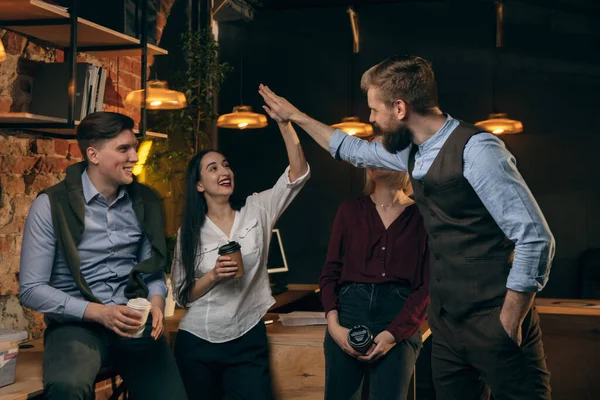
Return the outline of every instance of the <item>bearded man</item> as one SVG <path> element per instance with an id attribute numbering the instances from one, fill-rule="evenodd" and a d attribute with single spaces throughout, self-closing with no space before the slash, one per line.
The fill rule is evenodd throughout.
<path id="1" fill-rule="evenodd" d="M 297 124 L 334 157 L 364 168 L 379 168 L 409 172 L 416 201 L 428 232 L 431 264 L 430 303 L 427 318 L 433 334 L 432 369 L 437 399 L 478 400 L 491 391 L 494 399 L 550 399 L 550 376 L 546 365 L 538 316 L 533 305 L 534 296 L 546 285 L 555 251 L 554 238 L 540 209 L 516 166 L 515 158 L 497 137 L 475 126 L 453 118 L 439 109 L 436 81 L 430 63 L 423 58 L 411 56 L 387 58 L 363 73 L 361 87 L 367 94 L 371 123 L 385 134 L 383 143 L 369 142 L 353 137 L 311 118 L 261 84 L 258 89 L 266 104 L 265 109 L 272 117 Z"/>

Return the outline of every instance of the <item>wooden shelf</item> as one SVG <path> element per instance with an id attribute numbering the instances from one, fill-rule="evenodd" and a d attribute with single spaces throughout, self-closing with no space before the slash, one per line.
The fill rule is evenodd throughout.
<path id="1" fill-rule="evenodd" d="M 70 46 L 70 24 L 62 25 L 38 26 L 10 26 L 7 21 L 26 20 L 63 19 L 70 18 L 69 14 L 64 8 L 52 5 L 39 0 L 1 0 L 0 5 L 0 26 L 19 33 L 51 43 L 63 48 Z M 115 31 L 78 17 L 78 47 L 139 45 L 141 41 L 135 38 Z M 141 49 L 129 49 L 115 50 L 108 50 L 86 51 L 86 53 L 99 57 L 136 56 L 141 56 Z M 148 43 L 148 55 L 167 55 L 168 51 Z"/>
<path id="2" fill-rule="evenodd" d="M 19 124 L 35 124 L 66 123 L 66 119 L 51 117 L 28 113 L 16 113 L 0 113 L 0 124 L 4 123 Z M 63 135 L 72 135 L 73 137 L 76 135 L 76 131 L 79 121 L 75 121 L 75 128 L 38 128 L 34 127 L 22 128 L 15 128 L 18 129 L 25 129 Z M 158 138 L 168 138 L 168 135 L 160 132 L 146 131 L 146 136 Z M 139 131 L 135 128 L 133 132 L 137 135 Z"/>

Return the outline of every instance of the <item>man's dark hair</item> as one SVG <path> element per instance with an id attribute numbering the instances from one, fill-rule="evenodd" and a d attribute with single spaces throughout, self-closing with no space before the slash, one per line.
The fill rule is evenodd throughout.
<path id="1" fill-rule="evenodd" d="M 134 122 L 130 117 L 119 113 L 111 112 L 96 112 L 87 115 L 80 123 L 77 129 L 77 141 L 83 157 L 87 161 L 87 147 L 93 147 L 102 146 L 103 142 L 118 136 L 123 130 L 133 130 Z"/>

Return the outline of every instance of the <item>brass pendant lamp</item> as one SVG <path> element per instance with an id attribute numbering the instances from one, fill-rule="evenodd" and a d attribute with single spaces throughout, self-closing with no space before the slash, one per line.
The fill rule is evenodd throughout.
<path id="1" fill-rule="evenodd" d="M 168 89 L 168 85 L 166 81 L 152 80 L 147 82 L 146 108 L 149 110 L 169 110 L 180 109 L 186 107 L 187 103 L 184 93 Z M 144 90 L 136 90 L 129 93 L 128 94 L 125 99 L 125 104 L 137 108 L 141 108 L 144 102 Z"/>
<path id="2" fill-rule="evenodd" d="M 475 123 L 475 125 L 484 129 L 487 131 L 497 135 L 511 134 L 515 134 L 523 132 L 523 125 L 521 121 L 510 119 L 506 113 L 497 112 L 496 109 L 495 99 L 496 79 L 496 57 L 497 49 L 503 47 L 503 4 L 502 0 L 495 0 L 496 10 L 496 42 L 493 55 L 493 70 L 492 99 L 494 112 L 490 114 L 488 119 Z"/>
<path id="3" fill-rule="evenodd" d="M 360 137 L 367 137 L 373 135 L 373 128 L 371 124 L 361 122 L 357 116 L 349 116 L 344 118 L 343 118 L 341 122 L 336 124 L 331 125 L 332 127 L 343 131 L 349 135 Z M 353 57 L 360 51 L 358 20 L 358 16 L 352 7 L 348 7 L 347 12 L 349 13 L 353 36 L 353 51 L 351 55 L 349 71 L 349 114 L 352 113 L 352 87 Z"/>
<path id="4" fill-rule="evenodd" d="M 243 86 L 243 45 L 242 47 L 240 61 L 240 105 L 234 107 L 231 113 L 220 115 L 217 120 L 217 127 L 222 128 L 245 130 L 246 129 L 257 129 L 266 127 L 268 124 L 266 116 L 263 114 L 253 112 L 251 106 L 245 105 L 244 106 L 242 98 Z"/>

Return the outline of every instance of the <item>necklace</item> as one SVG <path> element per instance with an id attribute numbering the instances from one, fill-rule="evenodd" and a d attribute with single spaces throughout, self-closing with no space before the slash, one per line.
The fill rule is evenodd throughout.
<path id="1" fill-rule="evenodd" d="M 389 204 L 383 204 L 376 202 L 372 195 L 371 197 L 372 201 L 377 205 L 375 206 L 379 206 L 383 208 L 394 206 L 395 205 L 400 203 L 396 201 L 395 201 Z"/>

